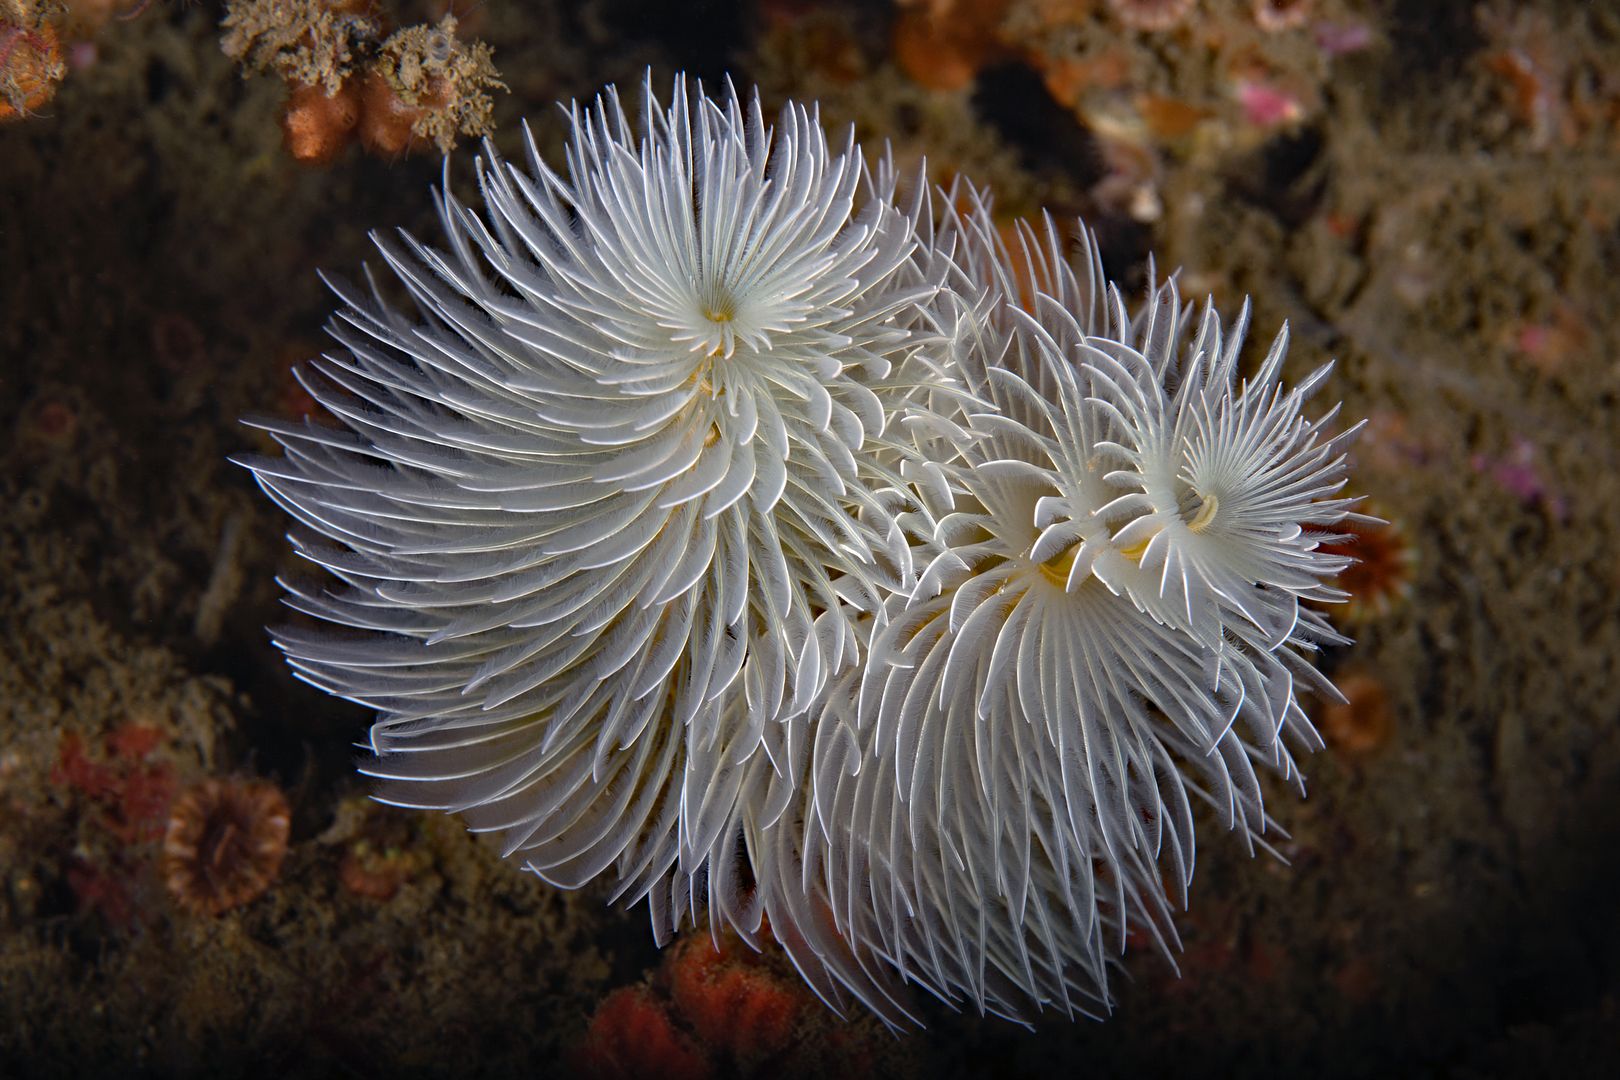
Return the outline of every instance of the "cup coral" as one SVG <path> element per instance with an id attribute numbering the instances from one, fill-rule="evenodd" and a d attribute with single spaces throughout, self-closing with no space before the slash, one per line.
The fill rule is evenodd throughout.
<path id="1" fill-rule="evenodd" d="M 195 914 L 217 915 L 255 899 L 274 883 L 286 852 L 291 816 L 285 797 L 274 785 L 264 781 L 228 781 L 209 779 L 179 795 L 171 809 L 163 847 L 163 874 L 170 894 L 179 907 Z"/>
<path id="2" fill-rule="evenodd" d="M 819 993 L 835 1002 L 848 990 L 894 1023 L 910 1015 L 902 983 L 1007 1016 L 1106 1010 L 1108 953 L 1137 925 L 1172 943 L 1161 859 L 1181 894 L 1193 872 L 1192 802 L 1209 801 L 1247 838 L 1266 829 L 1255 763 L 1297 774 L 1283 741 L 1318 743 L 1296 699 L 1296 682 L 1333 694 L 1304 657 L 1321 642 L 1342 641 L 1302 600 L 1332 600 L 1345 557 L 1320 550 L 1343 518 L 1344 441 L 1301 410 L 1326 371 L 1282 389 L 1285 333 L 1248 380 L 1237 377 L 1247 322 L 1185 312 L 1172 281 L 1132 317 L 1086 238 L 1072 266 L 1051 226 L 1006 248 L 984 205 L 966 189 L 898 204 L 892 168 L 829 142 L 813 110 L 790 104 L 774 127 L 733 91 L 713 100 L 678 83 L 667 107 L 648 94 L 635 127 L 611 89 L 590 108 L 574 107 L 566 171 L 553 171 L 530 143 L 527 172 L 486 151 L 479 170 L 482 215 L 443 194 L 444 251 L 404 238 L 378 246 L 418 308 L 411 317 L 345 284 L 332 333 L 342 347 L 301 375 L 313 398 L 347 428 L 262 421 L 286 454 L 246 460 L 263 490 L 307 528 L 293 542 L 340 587 L 288 586 L 290 605 L 351 633 L 275 632 L 299 677 L 378 711 L 368 765 L 388 802 L 458 812 L 548 881 L 571 887 L 605 876 L 629 899 L 647 897 L 659 938 L 700 913 L 756 942 L 767 925 Z"/>

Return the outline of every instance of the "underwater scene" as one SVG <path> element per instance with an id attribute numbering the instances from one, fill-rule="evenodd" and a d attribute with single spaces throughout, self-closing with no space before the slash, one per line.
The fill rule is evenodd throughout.
<path id="1" fill-rule="evenodd" d="M 0 1077 L 104 1077 L 1609 1077 L 1620 1060 L 1620 2 L 1524 0 L 0 0 Z"/>

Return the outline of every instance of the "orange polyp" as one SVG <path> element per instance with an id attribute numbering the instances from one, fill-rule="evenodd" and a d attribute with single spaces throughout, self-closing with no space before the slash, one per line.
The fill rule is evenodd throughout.
<path id="1" fill-rule="evenodd" d="M 928 89 L 942 91 L 959 91 L 972 84 L 981 69 L 1001 54 L 1004 48 L 997 39 L 997 30 L 1007 4 L 1006 0 L 962 4 L 924 5 L 902 8 L 894 24 L 891 51 L 897 65 L 913 81 Z"/>
<path id="2" fill-rule="evenodd" d="M 281 121 L 286 148 L 294 159 L 306 165 L 323 166 L 333 162 L 351 142 L 360 116 L 360 100 L 351 83 L 345 82 L 336 93 L 329 95 L 318 85 L 300 84 L 293 87 L 283 108 Z"/>
<path id="3" fill-rule="evenodd" d="M 1382 682 L 1372 675 L 1361 671 L 1352 671 L 1335 678 L 1338 688 L 1347 700 L 1343 702 L 1329 702 L 1321 710 L 1316 724 L 1327 743 L 1342 755 L 1354 759 L 1367 757 L 1378 751 L 1389 741 L 1394 729 L 1393 711 Z"/>
<path id="4" fill-rule="evenodd" d="M 1350 596 L 1344 605 L 1333 605 L 1334 612 L 1350 623 L 1363 623 L 1389 614 L 1410 594 L 1415 556 L 1401 529 L 1393 523 L 1374 523 L 1346 521 L 1335 528 L 1347 536 L 1344 540 L 1320 544 L 1318 550 L 1331 554 L 1352 556 L 1356 561 L 1341 572 L 1335 584 Z"/>
<path id="5" fill-rule="evenodd" d="M 411 102 L 379 72 L 373 69 L 361 79 L 359 137 L 367 151 L 379 157 L 397 157 L 426 147 L 430 142 L 416 133 L 417 125 L 431 112 L 444 108 L 451 100 L 442 78 L 428 79 L 425 89 Z"/>
<path id="6" fill-rule="evenodd" d="M 580 1075 L 624 1079 L 662 1077 L 671 1080 L 702 1080 L 715 1074 L 713 1065 L 690 1037 L 678 1030 L 663 1005 L 642 988 L 621 988 L 604 999 L 592 1017 L 583 1044 L 576 1049 L 573 1065 Z"/>

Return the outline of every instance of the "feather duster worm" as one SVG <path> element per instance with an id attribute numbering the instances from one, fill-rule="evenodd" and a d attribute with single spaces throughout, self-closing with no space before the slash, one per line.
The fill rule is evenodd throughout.
<path id="1" fill-rule="evenodd" d="M 718 102 L 677 89 L 667 110 L 648 94 L 638 137 L 611 90 L 592 109 L 576 109 L 566 176 L 549 169 L 530 145 L 529 175 L 488 152 L 480 167 L 483 218 L 445 195 L 440 208 L 450 249 L 435 252 L 408 237 L 379 246 L 420 309 L 417 322 L 348 287 L 334 335 L 347 351 L 317 360 L 309 393 L 351 429 L 341 436 L 317 425 L 264 425 L 287 448 L 284 458 L 248 462 L 264 491 L 329 543 L 298 539 L 299 550 L 346 583 L 338 593 L 290 588 L 293 607 L 338 625 L 379 633 L 343 639 L 284 629 L 276 640 L 303 679 L 380 711 L 371 739 L 387 801 L 459 811 L 475 829 L 504 832 L 506 851 L 552 883 L 573 887 L 607 873 L 630 898 L 651 894 L 660 932 L 678 923 L 707 883 L 719 908 L 733 904 L 738 814 L 783 805 L 807 739 L 803 717 L 830 677 L 857 660 L 851 617 L 910 584 L 909 548 L 893 519 L 876 448 L 915 345 L 900 324 L 931 291 L 912 275 L 913 222 L 892 204 L 893 175 L 874 176 L 851 143 L 835 153 L 812 112 L 790 105 L 774 132 L 733 94 Z"/>
<path id="2" fill-rule="evenodd" d="M 1300 410 L 1326 371 L 1282 390 L 1283 334 L 1251 379 L 1237 379 L 1247 318 L 1189 317 L 1171 282 L 1132 318 L 1086 239 L 1072 267 L 1050 227 L 1007 250 L 971 192 L 898 205 L 891 168 L 830 145 L 813 112 L 790 105 L 774 128 L 733 92 L 715 101 L 678 86 L 668 107 L 649 92 L 636 130 L 613 93 L 575 111 L 565 172 L 552 171 L 530 144 L 527 172 L 487 152 L 479 168 L 482 214 L 443 195 L 444 251 L 404 238 L 378 246 L 418 308 L 413 317 L 341 284 L 335 351 L 304 377 L 310 392 L 347 429 L 265 422 L 286 454 L 247 461 L 261 487 L 304 526 L 297 550 L 339 579 L 335 590 L 288 585 L 291 605 L 348 633 L 282 629 L 275 638 L 300 678 L 379 711 L 370 739 L 385 801 L 458 812 L 544 879 L 569 887 L 606 876 L 626 898 L 647 897 L 659 939 L 701 911 L 756 943 L 765 923 L 829 1003 L 852 993 L 895 1024 L 915 1017 L 904 984 L 1006 1016 L 1106 1011 L 1109 959 L 1138 925 L 1168 949 L 1175 939 L 1161 866 L 1180 895 L 1193 874 L 1192 803 L 1206 800 L 1250 839 L 1266 828 L 1255 763 L 1297 775 L 1285 744 L 1318 741 L 1296 700 L 1296 680 L 1332 694 L 1304 657 L 1321 642 L 1342 640 L 1300 600 L 1331 600 L 1344 557 L 1319 550 L 1345 516 L 1343 441 Z"/>
<path id="3" fill-rule="evenodd" d="M 983 406 L 955 417 L 915 416 L 915 502 L 925 519 L 917 588 L 892 597 L 873 629 L 854 709 L 829 701 L 817 729 L 807 807 L 780 827 L 800 830 L 784 843 L 805 870 L 800 894 L 829 911 L 839 937 L 871 955 L 843 959 L 841 980 L 882 1014 L 895 1016 L 894 975 L 949 1001 L 1021 1020 L 1040 1008 L 1094 1015 L 1108 1008 L 1107 969 L 1133 927 L 1168 951 L 1175 938 L 1164 879 L 1183 903 L 1194 865 L 1193 801 L 1206 801 L 1251 841 L 1267 826 L 1254 762 L 1297 777 L 1284 737 L 1312 749 L 1320 743 L 1296 699 L 1295 680 L 1334 693 L 1302 656 L 1339 637 L 1300 600 L 1335 597 L 1324 583 L 1347 563 L 1302 529 L 1342 520 L 1346 433 L 1328 438 L 1299 408 L 1326 370 L 1286 393 L 1277 385 L 1287 334 L 1279 336 L 1254 379 L 1236 380 L 1247 312 L 1225 330 L 1213 309 L 1187 320 L 1173 282 L 1158 288 L 1135 320 L 1103 282 L 1095 249 L 1082 231 L 1081 277 L 1061 256 L 1053 228 L 1044 240 L 1025 230 L 1017 252 L 1004 251 L 983 205 L 964 219 L 949 208 L 931 250 L 959 267 L 951 295 L 969 332 L 957 342 L 954 369 Z M 837 957 L 825 938 L 809 951 Z M 1020 295 L 1019 279 L 1037 282 L 1033 295 Z"/>

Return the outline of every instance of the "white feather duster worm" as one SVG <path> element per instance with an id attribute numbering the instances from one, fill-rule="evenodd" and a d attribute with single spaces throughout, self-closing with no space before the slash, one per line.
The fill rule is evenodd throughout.
<path id="1" fill-rule="evenodd" d="M 800 927 L 823 905 L 852 953 L 805 933 L 798 945 L 882 1014 L 899 1020 L 893 975 L 952 1002 L 1022 1020 L 1041 1008 L 1094 1015 L 1108 1008 L 1107 968 L 1133 926 L 1166 948 L 1175 939 L 1162 872 L 1183 901 L 1194 863 L 1193 799 L 1208 800 L 1247 839 L 1266 827 L 1253 760 L 1293 774 L 1284 734 L 1307 746 L 1317 739 L 1295 698 L 1295 675 L 1332 690 L 1299 655 L 1337 637 L 1299 598 L 1335 596 L 1324 584 L 1346 561 L 1315 549 L 1350 506 L 1334 496 L 1343 483 L 1345 435 L 1328 439 L 1298 411 L 1321 371 L 1290 393 L 1276 388 L 1286 337 L 1280 337 L 1254 381 L 1233 385 L 1245 319 L 1225 334 L 1209 309 L 1189 342 L 1174 284 L 1160 287 L 1134 322 L 1111 289 L 1104 297 L 1097 252 L 1082 230 L 1080 277 L 1061 256 L 1053 229 L 1005 252 L 982 205 L 963 219 L 947 200 L 931 253 L 955 261 L 955 370 L 991 408 L 916 418 L 915 502 L 933 522 L 917 589 L 892 599 L 874 632 L 856 710 L 829 703 L 819 718 L 807 810 L 780 822 L 805 869 Z"/>
<path id="2" fill-rule="evenodd" d="M 1005 249 L 978 197 L 963 189 L 899 209 L 888 163 L 868 170 L 853 143 L 831 148 L 814 112 L 790 105 L 773 130 L 733 92 L 715 101 L 678 86 L 667 108 L 650 94 L 634 127 L 613 92 L 573 115 L 566 171 L 548 169 L 530 142 L 527 172 L 486 151 L 479 170 L 482 214 L 442 197 L 446 249 L 378 241 L 417 314 L 341 285 L 335 352 L 315 362 L 306 386 L 343 427 L 265 423 L 286 454 L 246 461 L 262 488 L 306 527 L 297 549 L 339 579 L 334 589 L 288 585 L 291 606 L 341 630 L 282 629 L 276 639 L 302 679 L 378 710 L 368 766 L 389 802 L 457 811 L 547 880 L 571 887 L 602 877 L 649 905 L 660 938 L 703 908 L 754 942 L 765 919 L 813 987 L 833 1003 L 850 991 L 894 1024 L 915 1019 L 904 985 L 1008 1018 L 1107 1011 L 1109 967 L 1134 927 L 1168 950 L 1194 862 L 1193 803 L 1205 800 L 1250 843 L 1267 828 L 1256 765 L 1297 777 L 1289 747 L 1318 741 L 1296 700 L 1299 680 L 1332 694 L 1306 658 L 1320 643 L 1343 641 L 1301 601 L 1339 596 L 1327 583 L 1347 561 L 1319 550 L 1343 518 L 1344 441 L 1301 413 L 1325 371 L 1283 390 L 1284 334 L 1249 380 L 1237 376 L 1247 318 L 1187 317 L 1172 281 L 1132 319 L 1083 233 L 1077 269 L 1050 228 Z"/>
<path id="3" fill-rule="evenodd" d="M 833 150 L 813 111 L 789 105 L 773 130 L 732 92 L 716 101 L 678 85 L 667 109 L 648 92 L 637 133 L 611 89 L 590 109 L 575 107 L 565 176 L 551 170 L 530 144 L 529 174 L 486 152 L 480 168 L 482 217 L 445 195 L 440 208 L 449 250 L 377 242 L 421 313 L 415 320 L 348 289 L 333 333 L 346 351 L 317 360 L 309 391 L 349 430 L 267 423 L 286 456 L 248 461 L 264 491 L 327 542 L 295 537 L 299 550 L 345 583 L 335 592 L 288 586 L 293 607 L 368 637 L 281 630 L 276 640 L 303 679 L 380 711 L 371 739 L 386 801 L 461 812 L 475 830 L 504 832 L 506 850 L 550 882 L 573 887 L 607 874 L 630 899 L 650 894 L 657 932 L 668 932 L 705 898 L 716 915 L 754 926 L 738 844 L 744 820 L 764 825 L 798 789 L 807 747 L 806 713 L 831 678 L 859 658 L 852 618 L 909 585 L 913 574 L 879 452 L 893 400 L 905 394 L 916 304 L 933 293 L 914 273 L 914 220 L 894 205 L 890 170 L 868 171 L 852 142 Z"/>

